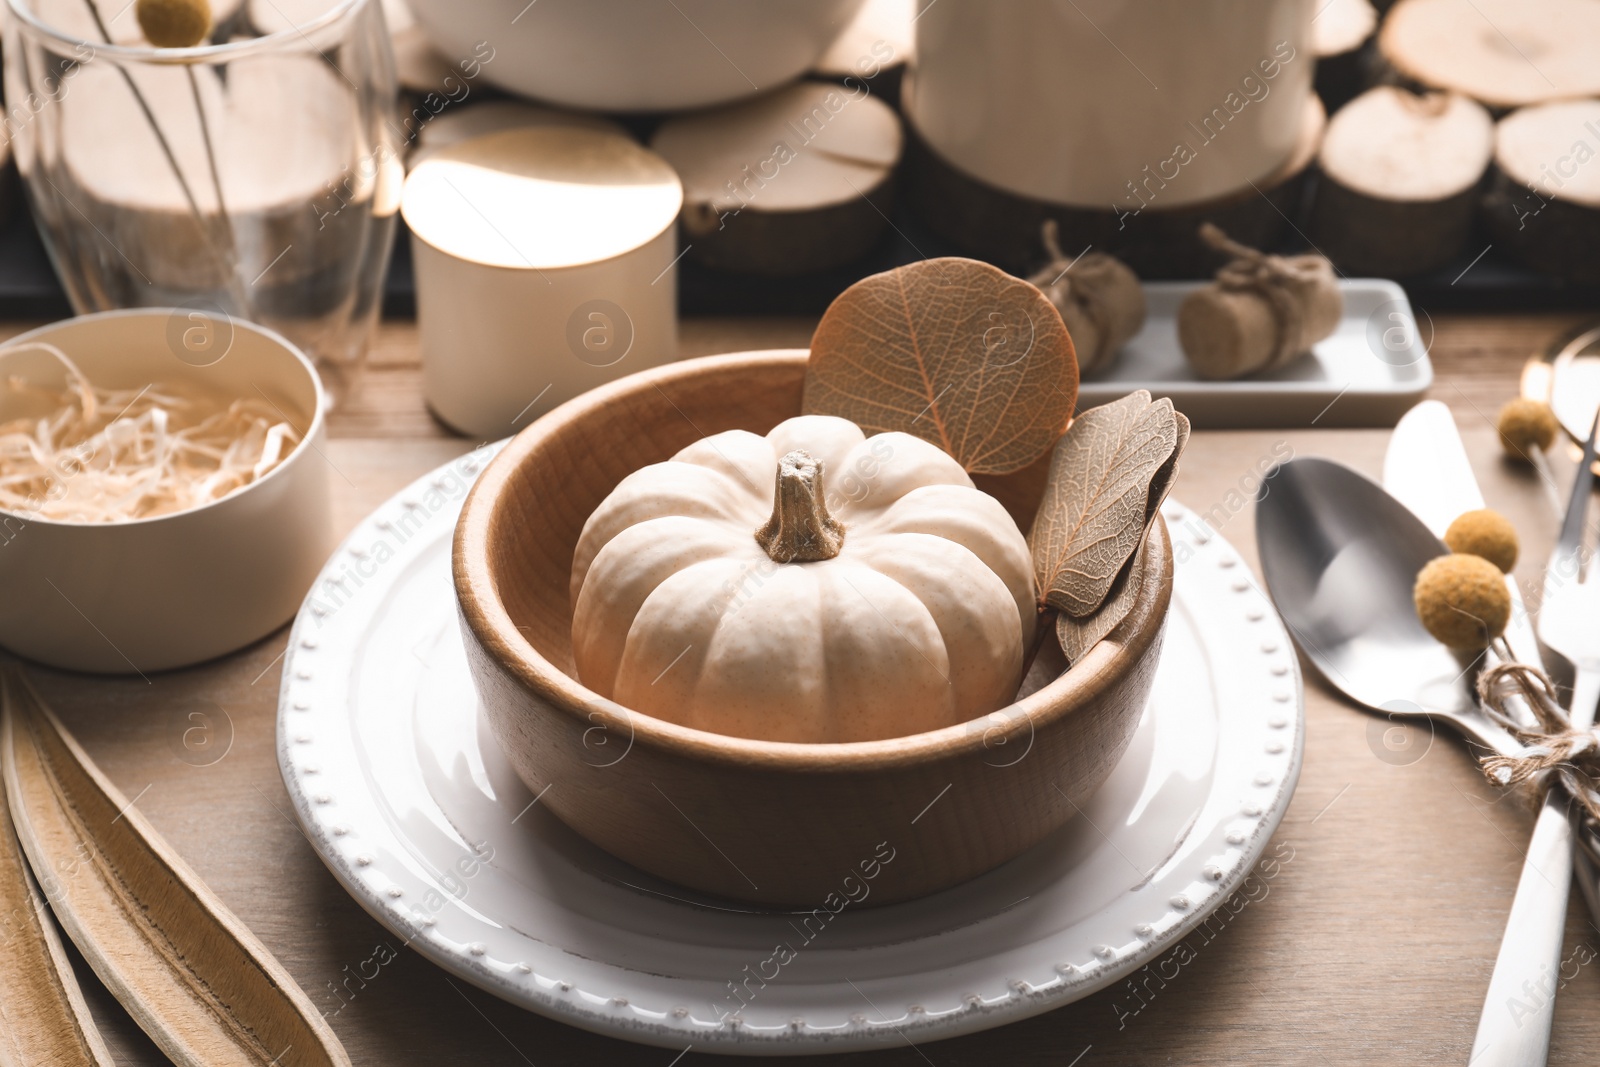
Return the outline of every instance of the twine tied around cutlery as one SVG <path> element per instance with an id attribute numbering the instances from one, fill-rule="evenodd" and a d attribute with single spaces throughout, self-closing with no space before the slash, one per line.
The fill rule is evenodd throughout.
<path id="1" fill-rule="evenodd" d="M 1491 783 L 1504 786 L 1522 783 L 1551 772 L 1567 793 L 1582 806 L 1590 819 L 1600 821 L 1600 737 L 1595 731 L 1574 729 L 1567 713 L 1556 700 L 1554 682 L 1539 668 L 1516 662 L 1503 662 L 1483 672 L 1477 685 L 1483 709 L 1525 747 L 1518 755 L 1493 754 L 1479 758 L 1481 766 Z M 1513 716 L 1507 704 L 1512 697 L 1520 697 L 1532 711 L 1538 725 L 1528 727 Z"/>

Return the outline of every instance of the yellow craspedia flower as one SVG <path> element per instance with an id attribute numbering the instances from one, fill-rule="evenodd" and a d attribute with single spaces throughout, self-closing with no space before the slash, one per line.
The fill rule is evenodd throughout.
<path id="1" fill-rule="evenodd" d="M 136 18 L 147 40 L 157 48 L 185 48 L 199 44 L 206 38 L 211 26 L 211 9 L 208 0 L 137 0 L 135 11 Z"/>
<path id="2" fill-rule="evenodd" d="M 1534 452 L 1547 450 L 1554 443 L 1559 427 L 1553 412 L 1546 403 L 1517 397 L 1509 402 L 1500 410 L 1497 426 L 1502 446 L 1509 455 L 1527 460 Z"/>
<path id="3" fill-rule="evenodd" d="M 1503 574 L 1496 566 L 1480 556 L 1465 554 L 1453 554 L 1432 559 L 1419 573 L 1414 586 L 1414 598 L 1419 618 L 1430 634 L 1448 647 L 1463 650 L 1481 649 L 1503 633 L 1509 620 L 1511 607 L 1510 595 Z"/>
<path id="4" fill-rule="evenodd" d="M 1491 509 L 1480 509 L 1463 513 L 1452 522 L 1443 539 L 1453 552 L 1479 556 L 1491 562 L 1503 573 L 1510 573 L 1519 555 L 1519 541 L 1514 527 L 1503 515 Z"/>

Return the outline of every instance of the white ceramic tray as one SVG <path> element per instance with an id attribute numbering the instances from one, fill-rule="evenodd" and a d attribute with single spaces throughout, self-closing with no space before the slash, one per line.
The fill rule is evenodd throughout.
<path id="1" fill-rule="evenodd" d="M 1429 388 L 1433 375 L 1428 352 L 1434 328 L 1425 313 L 1418 320 L 1401 286 L 1381 279 L 1347 279 L 1339 282 L 1344 300 L 1344 316 L 1335 334 L 1315 345 L 1309 355 L 1261 376 L 1214 383 L 1196 378 L 1183 357 L 1177 334 L 1176 315 L 1183 298 L 1201 284 L 1194 282 L 1145 282 L 1147 307 L 1146 325 L 1107 366 L 1080 384 L 1079 408 L 1110 402 L 1137 388 L 1147 388 L 1155 397 L 1166 396 L 1199 428 L 1392 426 Z"/>
<path id="2" fill-rule="evenodd" d="M 1117 981 L 1174 945 L 1244 883 L 1289 803 L 1303 755 L 1302 694 L 1293 648 L 1267 599 L 1234 549 L 1178 504 L 1165 508 L 1178 560 L 1172 610 L 1154 694 L 1125 756 L 1080 817 L 1023 856 L 984 876 L 930 898 L 884 908 L 846 907 L 806 941 L 802 916 L 745 909 L 661 882 L 600 852 L 557 821 L 515 777 L 482 723 L 460 640 L 450 572 L 450 537 L 460 502 L 493 445 L 419 480 L 364 521 L 336 553 L 294 625 L 285 665 L 278 724 L 279 761 L 299 821 L 328 867 L 359 903 L 412 947 L 449 971 L 512 1002 L 592 1031 L 680 1050 L 797 1055 L 917 1043 L 1008 1023 L 1070 1002 Z M 626 759 L 627 738 L 593 737 L 595 761 Z M 743 1007 L 729 993 L 753 971 L 769 978 Z M 778 944 L 791 945 L 793 959 L 773 964 Z M 1028 759 L 1027 746 L 995 759 Z"/>

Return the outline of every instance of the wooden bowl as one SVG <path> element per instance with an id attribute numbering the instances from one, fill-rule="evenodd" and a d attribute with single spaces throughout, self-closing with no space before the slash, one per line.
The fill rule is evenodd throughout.
<path id="1" fill-rule="evenodd" d="M 958 884 L 1013 858 L 1068 821 L 1122 756 L 1150 692 L 1171 592 L 1171 548 L 1164 526 L 1156 524 L 1152 545 L 1163 561 L 1160 581 L 1147 584 L 1129 618 L 1076 666 L 1010 707 L 966 724 L 901 738 L 845 744 L 778 743 L 724 736 L 660 721 L 602 698 L 577 682 L 571 647 L 570 567 L 584 521 L 623 477 L 708 435 L 738 427 L 760 433 L 801 411 L 804 351 L 698 358 L 638 373 L 574 399 L 522 431 L 486 469 L 468 498 L 455 534 L 453 566 L 469 662 L 492 729 L 518 773 L 546 807 L 590 841 L 647 872 L 706 893 L 762 904 L 838 910 L 842 901 L 890 903 Z"/>

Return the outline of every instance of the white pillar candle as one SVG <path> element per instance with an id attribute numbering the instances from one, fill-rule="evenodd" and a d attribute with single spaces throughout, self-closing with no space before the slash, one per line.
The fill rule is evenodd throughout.
<path id="1" fill-rule="evenodd" d="M 425 399 L 439 417 L 462 432 L 491 439 L 508 435 L 569 398 L 625 374 L 676 358 L 675 223 L 684 198 L 678 176 L 663 159 L 622 135 L 580 128 L 545 127 L 513 130 L 476 137 L 440 149 L 416 167 L 406 181 L 402 211 L 411 230 Z"/>

